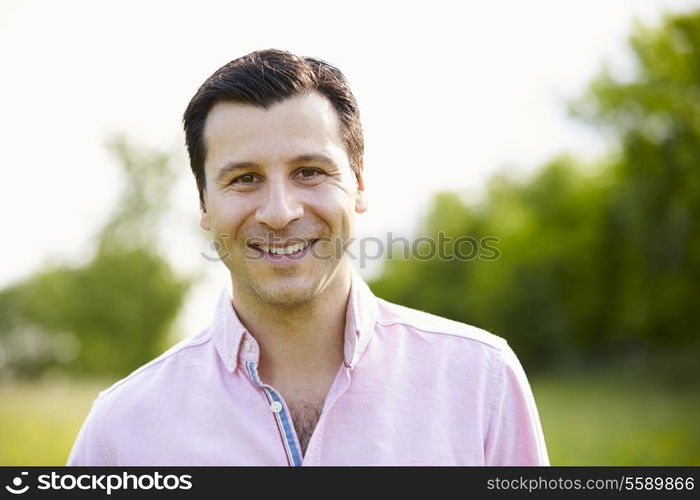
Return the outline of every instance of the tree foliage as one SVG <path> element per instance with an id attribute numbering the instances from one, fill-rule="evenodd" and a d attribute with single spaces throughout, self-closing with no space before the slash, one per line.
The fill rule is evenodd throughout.
<path id="1" fill-rule="evenodd" d="M 498 236 L 500 256 L 497 260 L 446 261 L 437 259 L 427 262 L 396 259 L 387 262 L 383 274 L 371 285 L 379 296 L 485 328 L 504 336 L 532 367 L 568 366 L 631 352 L 651 357 L 656 353 L 679 349 L 698 354 L 700 297 L 697 288 L 700 278 L 700 61 L 700 12 L 666 16 L 660 26 L 653 28 L 638 25 L 630 39 L 636 72 L 626 78 L 614 77 L 608 68 L 599 73 L 583 97 L 570 105 L 575 116 L 598 128 L 611 139 L 611 153 L 593 164 L 584 165 L 571 156 L 556 157 L 526 181 L 502 175 L 492 178 L 486 202 L 475 206 L 462 202 L 455 192 L 436 195 L 420 232 L 431 235 L 443 230 L 455 235 Z"/>
<path id="2" fill-rule="evenodd" d="M 0 291 L 0 375 L 35 375 L 57 365 L 73 373 L 123 375 L 151 359 L 164 349 L 169 330 L 190 284 L 188 279 L 177 276 L 156 248 L 158 219 L 166 207 L 167 195 L 175 176 L 167 154 L 130 146 L 124 138 L 115 138 L 108 147 L 119 159 L 125 175 L 124 188 L 111 216 L 98 233 L 94 257 L 83 266 L 50 265 L 31 276 Z"/>

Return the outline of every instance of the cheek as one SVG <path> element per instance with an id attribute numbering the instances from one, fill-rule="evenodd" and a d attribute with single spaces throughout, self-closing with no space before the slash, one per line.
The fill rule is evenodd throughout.
<path id="1" fill-rule="evenodd" d="M 317 200 L 316 207 L 316 213 L 322 216 L 331 229 L 332 233 L 345 237 L 350 236 L 354 229 L 354 199 L 348 197 L 344 192 L 336 190 L 335 192 L 330 194 L 322 199 Z"/>
<path id="2" fill-rule="evenodd" d="M 345 229 L 348 223 L 348 219 L 352 217 L 351 207 L 354 205 L 341 193 L 327 195 L 323 197 L 317 197 L 311 205 L 313 212 L 324 219 L 336 231 Z"/>
<path id="3" fill-rule="evenodd" d="M 233 209 L 232 207 L 224 205 L 213 207 L 209 214 L 209 220 L 213 236 L 217 238 L 228 238 L 229 241 L 237 236 L 238 231 L 245 220 L 245 214 L 239 208 Z"/>
<path id="4" fill-rule="evenodd" d="M 352 187 L 346 183 L 332 180 L 324 186 L 325 189 L 317 193 L 315 197 L 317 203 L 323 205 L 327 210 L 335 213 L 340 217 L 345 217 L 354 212 L 356 194 Z"/>

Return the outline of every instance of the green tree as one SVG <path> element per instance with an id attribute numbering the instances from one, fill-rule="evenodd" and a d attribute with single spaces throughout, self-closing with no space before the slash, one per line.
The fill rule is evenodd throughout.
<path id="1" fill-rule="evenodd" d="M 568 155 L 553 159 L 527 180 L 517 180 L 501 174 L 491 179 L 486 201 L 478 205 L 465 205 L 455 193 L 439 193 L 435 198 L 418 234 L 435 236 L 441 230 L 453 236 L 497 237 L 500 256 L 497 260 L 474 259 L 469 261 L 400 259 L 387 262 L 383 274 L 370 284 L 376 292 L 387 299 L 486 328 L 507 338 L 530 367 L 568 366 L 631 352 L 650 358 L 670 350 L 699 354 L 697 312 L 700 308 L 700 232 L 697 227 L 700 211 L 700 12 L 666 16 L 657 29 L 638 25 L 630 41 L 636 64 L 635 74 L 625 80 L 613 77 L 609 69 L 604 69 L 581 99 L 571 105 L 575 116 L 588 121 L 612 139 L 610 155 L 587 166 Z"/>
<path id="2" fill-rule="evenodd" d="M 622 339 L 643 339 L 651 346 L 683 346 L 697 341 L 699 330 L 695 317 L 700 307 L 697 285 L 700 281 L 700 232 L 697 227 L 700 211 L 700 13 L 667 16 L 659 28 L 638 27 L 631 39 L 637 73 L 629 80 L 615 79 L 607 69 L 593 82 L 587 95 L 572 107 L 577 114 L 592 123 L 602 127 L 619 141 L 619 158 L 613 169 L 616 187 L 611 197 L 610 224 L 610 257 L 616 262 L 614 281 L 617 291 L 613 305 L 616 312 L 613 325 L 613 336 Z"/>
<path id="3" fill-rule="evenodd" d="M 59 365 L 73 373 L 123 375 L 151 359 L 164 349 L 169 330 L 190 285 L 190 280 L 176 275 L 169 264 L 156 250 L 159 217 L 167 207 L 167 195 L 176 177 L 169 157 L 162 153 L 132 146 L 121 136 L 110 143 L 109 148 L 119 159 L 125 175 L 125 184 L 112 215 L 98 233 L 95 254 L 87 264 L 82 266 L 53 265 L 20 282 L 0 291 L 0 371 L 5 374 L 37 375 L 50 366 Z"/>

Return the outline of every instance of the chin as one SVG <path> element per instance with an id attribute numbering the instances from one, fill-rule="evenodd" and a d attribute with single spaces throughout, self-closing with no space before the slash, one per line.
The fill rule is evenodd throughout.
<path id="1" fill-rule="evenodd" d="M 279 279 L 270 283 L 260 284 L 261 286 L 256 287 L 258 296 L 266 303 L 272 306 L 283 307 L 289 307 L 298 306 L 308 302 L 315 296 L 318 288 L 309 282 L 301 283 L 297 280 L 291 280 L 285 284 L 284 279 Z"/>

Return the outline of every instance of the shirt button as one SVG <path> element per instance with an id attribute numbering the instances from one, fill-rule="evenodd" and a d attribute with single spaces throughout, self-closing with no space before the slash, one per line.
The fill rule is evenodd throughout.
<path id="1" fill-rule="evenodd" d="M 243 341 L 243 347 L 246 352 L 250 352 L 252 349 L 252 345 L 247 339 Z"/>
<path id="2" fill-rule="evenodd" d="M 282 405 L 280 402 L 276 401 L 270 405 L 270 408 L 272 412 L 277 414 L 278 413 L 282 410 Z"/>
<path id="3" fill-rule="evenodd" d="M 226 363 L 227 370 L 232 371 L 234 367 L 235 361 L 231 359 Z"/>

